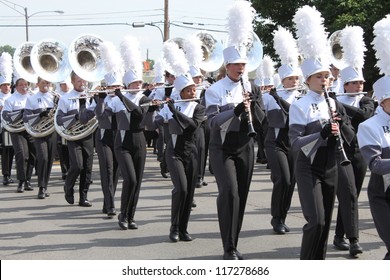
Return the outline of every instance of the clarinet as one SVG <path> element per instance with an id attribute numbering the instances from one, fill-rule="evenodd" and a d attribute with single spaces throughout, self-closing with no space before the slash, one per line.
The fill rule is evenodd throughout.
<path id="1" fill-rule="evenodd" d="M 250 105 L 245 111 L 246 117 L 247 115 L 248 125 L 248 131 L 247 136 L 250 137 L 256 137 L 257 134 L 254 128 L 252 120 L 252 115 Z M 246 98 L 245 96 L 246 90 L 244 86 L 243 81 L 242 75 L 241 74 L 240 81 L 242 88 L 243 92 L 243 96 L 244 100 Z"/>
<path id="2" fill-rule="evenodd" d="M 336 139 L 336 146 L 338 151 L 340 155 L 340 163 L 342 166 L 346 166 L 350 164 L 350 160 L 347 157 L 343 146 L 342 141 L 340 134 L 336 134 L 338 135 L 335 135 Z M 325 86 L 323 86 L 323 90 L 325 97 L 326 102 L 328 107 L 328 111 L 331 123 L 335 123 L 336 122 L 333 118 L 333 114 L 332 107 L 331 107 L 329 94 Z"/>

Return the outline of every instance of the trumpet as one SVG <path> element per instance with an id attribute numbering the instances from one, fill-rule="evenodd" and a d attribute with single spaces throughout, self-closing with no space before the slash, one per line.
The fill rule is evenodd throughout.
<path id="1" fill-rule="evenodd" d="M 155 106 L 159 106 L 163 104 L 165 104 L 169 102 L 169 100 L 153 100 L 153 101 L 146 103 L 140 105 L 140 107 Z M 198 101 L 201 99 L 195 98 L 191 99 L 184 99 L 174 100 L 174 103 L 181 103 L 194 101 Z M 155 103 L 156 101 L 157 103 L 157 104 Z"/>
<path id="2" fill-rule="evenodd" d="M 336 96 L 352 96 L 365 95 L 368 93 L 366 92 L 353 92 L 351 93 L 337 93 Z"/>

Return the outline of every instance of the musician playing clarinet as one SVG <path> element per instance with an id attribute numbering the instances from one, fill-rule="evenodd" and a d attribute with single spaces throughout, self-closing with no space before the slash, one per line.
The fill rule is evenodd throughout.
<path id="1" fill-rule="evenodd" d="M 206 109 L 210 127 L 209 159 L 217 182 L 219 194 L 217 200 L 218 217 L 224 252 L 223 259 L 230 260 L 242 259 L 242 255 L 237 249 L 238 238 L 241 228 L 254 166 L 254 138 L 248 136 L 248 119 L 245 113 L 250 107 L 253 121 L 260 123 L 265 116 L 257 102 L 250 102 L 248 92 L 252 91 L 250 83 L 245 80 L 242 87 L 240 80 L 245 70 L 247 59 L 244 51 L 235 46 L 230 46 L 223 51 L 227 76 L 210 86 L 205 93 Z"/>
<path id="2" fill-rule="evenodd" d="M 302 211 L 307 222 L 304 226 L 300 255 L 300 259 L 325 259 L 328 239 L 337 185 L 337 167 L 339 154 L 336 148 L 336 136 L 341 137 L 349 144 L 355 133 L 343 111 L 336 117 L 336 108 L 334 99 L 325 97 L 324 88 L 329 86 L 330 69 L 326 59 L 326 45 L 327 37 L 322 24 L 317 24 L 321 15 L 315 8 L 305 6 L 297 10 L 293 20 L 297 26 L 298 44 L 306 58 L 300 66 L 306 83 L 309 89 L 306 95 L 297 101 L 291 104 L 289 114 L 290 119 L 289 126 L 289 137 L 293 151 L 296 155 L 295 168 L 295 174 Z M 312 21 L 314 22 L 309 26 L 302 23 Z M 318 53 L 313 53 L 310 49 L 315 49 Z M 308 50 L 306 46 L 312 46 Z"/>

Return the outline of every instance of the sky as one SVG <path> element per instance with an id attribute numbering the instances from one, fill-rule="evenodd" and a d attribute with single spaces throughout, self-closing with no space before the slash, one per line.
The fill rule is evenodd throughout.
<path id="1" fill-rule="evenodd" d="M 29 16 L 29 42 L 36 42 L 49 38 L 63 43 L 68 47 L 75 38 L 85 34 L 91 34 L 99 36 L 105 41 L 111 41 L 119 48 L 120 43 L 126 35 L 130 35 L 138 39 L 144 58 L 157 59 L 161 53 L 163 40 L 160 28 L 163 33 L 164 9 L 164 0 L 29 0 L 0 0 L 0 46 L 9 45 L 15 48 L 26 42 L 25 13 L 25 7 Z M 170 25 L 170 38 L 185 38 L 202 30 L 207 31 L 219 40 L 225 41 L 227 35 L 225 31 L 226 19 L 229 7 L 233 4 L 235 0 L 198 0 L 194 1 L 180 0 L 169 0 L 169 6 L 168 10 Z M 155 26 L 149 26 L 134 28 L 131 24 L 139 22 L 151 23 Z M 33 25 L 58 25 L 54 27 L 44 26 L 38 27 Z M 51 11 L 64 11 L 62 15 Z M 83 26 L 68 26 L 70 25 L 85 25 Z"/>

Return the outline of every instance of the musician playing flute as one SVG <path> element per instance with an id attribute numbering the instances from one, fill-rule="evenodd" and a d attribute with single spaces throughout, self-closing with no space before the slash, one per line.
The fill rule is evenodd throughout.
<path id="1" fill-rule="evenodd" d="M 167 121 L 170 135 L 166 151 L 166 161 L 170 172 L 173 185 L 171 208 L 171 224 L 169 237 L 172 242 L 183 241 L 193 241 L 187 230 L 189 221 L 197 178 L 198 154 L 196 144 L 196 134 L 204 118 L 204 106 L 201 105 L 194 101 L 184 102 L 175 102 L 170 98 L 154 119 L 155 128 Z M 182 74 L 177 76 L 174 82 L 175 91 L 180 94 L 179 100 L 184 101 L 196 98 L 196 87 L 190 74 Z M 148 119 L 150 120 L 154 116 L 153 112 L 158 106 L 151 106 L 148 111 Z"/>
<path id="2" fill-rule="evenodd" d="M 300 259 L 325 259 L 328 239 L 337 185 L 337 158 L 339 154 L 336 148 L 336 134 L 343 138 L 349 144 L 354 136 L 354 131 L 343 111 L 336 117 L 336 110 L 335 101 L 330 98 L 325 98 L 324 89 L 329 86 L 330 69 L 327 60 L 327 37 L 321 19 L 321 14 L 314 8 L 305 5 L 297 11 L 294 17 L 294 21 L 297 27 L 298 45 L 306 58 L 300 66 L 306 83 L 309 89 L 306 95 L 297 101 L 291 104 L 289 114 L 290 119 L 289 126 L 289 137 L 292 149 L 296 153 L 295 174 L 302 211 L 307 222 L 304 226 L 300 255 Z M 307 25 L 307 21 L 314 24 Z"/>
<path id="3" fill-rule="evenodd" d="M 50 92 L 51 83 L 38 76 L 37 86 L 39 90 L 36 94 L 32 95 L 27 98 L 26 105 L 24 111 L 24 122 L 29 124 L 31 128 L 43 121 L 45 121 L 49 118 L 54 118 L 54 111 L 52 111 L 59 98 Z M 45 136 L 40 137 L 38 132 L 33 134 L 36 153 L 36 165 L 38 181 L 38 198 L 43 199 L 49 196 L 47 190 L 54 158 L 56 149 L 57 132 L 53 131 L 53 132 Z"/>

